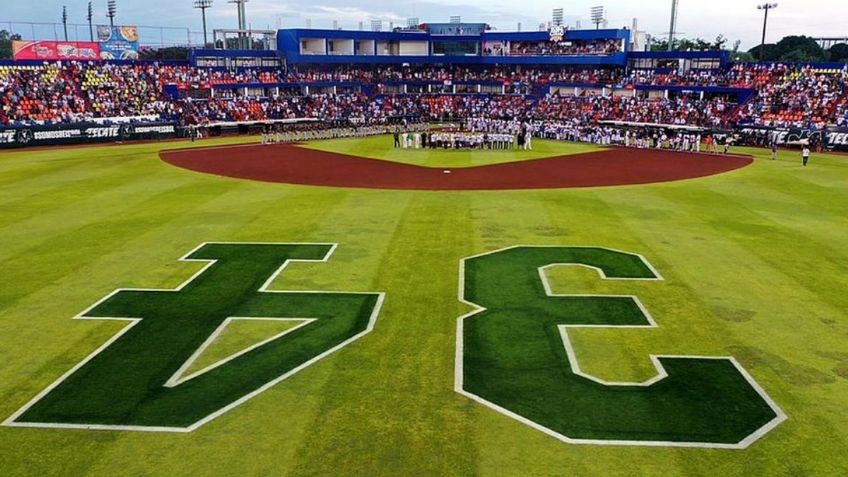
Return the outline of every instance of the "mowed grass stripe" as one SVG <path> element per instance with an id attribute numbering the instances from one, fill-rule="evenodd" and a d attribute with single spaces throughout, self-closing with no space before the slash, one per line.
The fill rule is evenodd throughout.
<path id="1" fill-rule="evenodd" d="M 831 220 L 848 221 L 848 201 L 832 200 L 835 191 L 844 186 L 844 177 L 847 162 L 845 157 L 834 158 L 827 156 L 827 160 L 819 162 L 813 167 L 803 168 L 789 152 L 782 152 L 777 161 L 759 159 L 747 170 L 738 171 L 745 183 L 757 187 L 737 187 L 732 183 L 728 183 L 734 196 L 756 199 L 770 197 L 776 200 L 767 210 L 775 209 L 779 212 L 813 218 L 818 214 L 832 214 Z M 783 197 L 784 201 L 777 202 L 778 197 Z"/>
<path id="2" fill-rule="evenodd" d="M 158 152 L 162 150 L 188 148 L 213 147 L 257 143 L 257 138 L 250 136 L 209 139 L 201 142 L 173 141 L 127 145 L 90 146 L 71 148 L 54 148 L 43 150 L 0 151 L 0 198 L 6 197 L 7 185 L 19 186 L 19 192 L 24 192 L 30 187 L 37 187 L 46 183 L 67 181 L 71 178 L 99 178 L 103 172 L 108 172 L 114 165 L 119 167 L 139 161 L 150 162 L 159 162 Z M 131 167 L 124 170 L 132 171 Z"/>
<path id="3" fill-rule="evenodd" d="M 470 404 L 468 411 L 477 421 L 472 440 L 478 448 L 478 466 L 480 475 L 495 474 L 504 476 L 537 475 L 540 467 L 566 469 L 568 473 L 580 474 L 586 468 L 573 458 L 563 443 L 463 396 Z M 551 223 L 545 198 L 552 195 L 550 191 L 535 192 L 515 192 L 475 194 L 472 198 L 475 250 L 464 258 L 516 245 L 571 245 L 575 239 L 572 228 L 563 226 L 563 222 Z M 586 206 L 585 195 L 577 191 L 567 191 L 568 201 L 573 204 Z M 466 306 L 463 314 L 470 310 Z"/>
<path id="4" fill-rule="evenodd" d="M 373 287 L 391 287 L 374 335 L 363 341 L 361 351 L 334 366 L 333 381 L 339 388 L 327 390 L 314 431 L 298 453 L 292 475 L 326 475 L 332 473 L 352 475 L 468 475 L 474 472 L 474 448 L 466 442 L 468 424 L 463 411 L 469 404 L 452 392 L 454 321 L 460 307 L 455 301 L 456 279 L 453 264 L 457 259 L 451 251 L 464 244 L 467 231 L 467 200 L 457 194 L 412 193 L 411 201 L 402 199 L 407 193 L 384 193 L 405 204 L 401 211 L 391 214 L 393 225 L 378 242 L 384 247 L 372 249 L 378 258 Z M 359 196 L 374 196 L 370 192 Z"/>
<path id="5" fill-rule="evenodd" d="M 145 155 L 160 148 L 160 144 L 149 144 L 144 146 L 104 147 L 89 147 L 70 149 L 60 149 L 22 153 L 0 154 L 0 185 L 36 186 L 53 181 L 59 182 L 71 179 L 97 177 L 97 172 L 102 170 L 108 172 L 116 165 L 129 164 L 132 171 L 133 164 L 139 161 L 148 161 L 152 156 Z"/>
<path id="6" fill-rule="evenodd" d="M 203 200 L 170 207 L 150 207 L 137 209 L 134 219 L 141 218 L 147 212 L 156 226 L 139 229 L 132 227 L 109 227 L 112 232 L 123 231 L 126 235 L 113 242 L 115 248 L 101 249 L 99 255 L 89 254 L 79 259 L 64 255 L 60 263 L 68 263 L 65 275 L 52 277 L 45 288 L 33 291 L 17 304 L 16 310 L 36 314 L 45 303 L 54 305 L 57 293 L 67 302 L 74 299 L 76 291 L 89 292 L 80 298 L 80 303 L 72 303 L 67 307 L 73 310 L 68 319 L 100 298 L 91 294 L 93 289 L 101 289 L 103 296 L 117 288 L 123 287 L 171 289 L 177 286 L 203 265 L 178 262 L 178 258 L 205 241 L 228 240 L 243 233 L 244 227 L 251 222 L 260 222 L 257 227 L 267 226 L 267 218 L 275 215 L 266 213 L 278 207 L 279 201 L 293 192 L 278 190 L 259 207 L 255 201 L 259 194 L 253 193 L 246 195 L 244 190 L 252 185 L 231 183 L 222 188 L 220 184 L 209 189 Z M 239 197 L 250 197 L 251 210 L 245 210 L 243 214 L 223 213 L 238 208 Z M 147 264 L 160 262 L 168 250 L 172 250 L 164 267 L 150 269 Z M 86 232 L 74 231 L 71 236 L 82 235 L 91 238 Z M 78 322 L 69 322 L 65 325 L 78 326 Z M 74 285 L 57 285 L 57 281 Z M 103 223 L 98 228 L 106 228 Z"/>
<path id="7" fill-rule="evenodd" d="M 120 443 L 104 450 L 96 466 L 90 470 L 89 475 L 102 475 L 106 473 L 127 472 L 127 464 L 132 467 L 132 472 L 143 473 L 148 466 L 143 462 L 132 458 L 139 453 L 154 450 L 162 456 L 160 465 L 169 469 L 190 468 L 199 473 L 215 473 L 217 469 L 237 462 L 245 472 L 261 475 L 278 473 L 309 426 L 313 411 L 310 402 L 321 396 L 321 390 L 313 385 L 323 361 L 272 388 L 191 434 L 192 437 L 179 435 L 157 436 L 148 434 L 126 433 L 121 436 Z M 248 242 L 324 242 L 311 239 L 345 201 L 347 190 L 319 191 L 313 188 L 280 187 L 241 182 L 242 186 L 221 199 L 186 217 L 185 227 L 198 230 L 186 235 L 213 236 L 210 240 Z M 313 289 L 309 284 L 297 281 L 289 286 L 290 271 L 312 266 L 307 264 L 293 264 L 275 285 L 275 289 Z M 220 438 L 211 440 L 195 438 L 202 433 L 210 433 Z M 304 204 L 319 205 L 325 213 L 318 214 Z M 203 233 L 208 217 L 220 217 Z M 328 291 L 350 288 L 339 284 L 328 287 Z M 255 446 L 245 453 L 244 442 L 256 442 Z M 221 214 L 243 217 L 227 222 Z M 333 257 L 327 264 L 315 264 L 316 267 L 333 267 Z M 264 459 L 249 458 L 254 452 L 261 453 Z M 275 437 L 267 439 L 257 439 L 257 435 Z M 230 181 L 211 177 L 209 181 Z M 211 214 L 216 208 L 221 212 Z"/>
<path id="8" fill-rule="evenodd" d="M 162 244 L 172 242 L 175 225 L 183 214 L 206 202 L 220 200 L 219 191 L 211 191 L 206 197 L 198 196 L 198 201 L 187 201 L 164 208 L 153 205 L 164 200 L 172 203 L 173 196 L 156 196 L 134 212 L 132 224 L 147 214 L 156 225 L 144 228 L 126 226 L 127 215 L 119 213 L 96 225 L 64 233 L 31 253 L 31 258 L 39 260 L 49 256 L 46 267 L 37 266 L 25 258 L 3 262 L 3 266 L 31 287 L 12 289 L 0 293 L 2 307 L 8 309 L 14 306 L 11 316 L 18 316 L 23 320 L 41 320 L 50 325 L 11 329 L 14 320 L 0 322 L 0 332 L 16 333 L 19 339 L 16 343 L 32 352 L 13 354 L 11 369 L 23 376 L 58 376 L 113 335 L 112 330 L 123 328 L 124 324 L 71 321 L 72 317 L 115 289 L 122 287 L 155 288 L 175 287 L 200 266 L 196 264 L 179 264 L 177 259 L 195 246 L 184 245 L 175 250 L 163 273 L 149 277 L 148 264 L 160 261 L 163 254 Z M 44 355 L 56 355 L 59 362 L 43 363 Z M 25 392 L 32 392 L 30 379 L 21 382 Z M 70 338 L 78 333 L 85 345 Z M 51 340 L 49 336 L 62 336 L 60 341 Z M 105 339 L 99 329 L 109 330 Z M 177 223 L 175 227 L 182 228 L 183 223 Z M 161 217 L 163 210 L 169 217 Z M 176 193 L 183 197 L 184 190 Z M 116 240 L 106 240 L 105 235 Z"/>
<path id="9" fill-rule="evenodd" d="M 108 193 L 119 190 L 118 194 L 125 194 L 122 189 L 128 187 L 134 188 L 145 187 L 165 187 L 169 185 L 160 178 L 152 178 L 149 173 L 139 173 L 146 167 L 145 163 L 135 160 L 119 164 L 107 164 L 78 175 L 63 175 L 59 178 L 46 180 L 40 183 L 21 186 L 17 184 L 6 187 L 5 199 L 0 199 L 0 210 L 4 211 L 0 217 L 0 229 L 28 221 L 50 214 L 74 215 L 71 211 L 81 208 L 85 201 L 91 201 L 97 204 L 103 204 L 97 200 L 110 200 Z M 186 180 L 172 174 L 166 181 L 175 182 Z"/>
<path id="10" fill-rule="evenodd" d="M 221 188 L 221 184 L 209 185 L 211 200 L 203 204 L 188 204 L 185 210 L 174 208 L 151 208 L 167 216 L 160 226 L 124 243 L 120 249 L 83 267 L 79 274 L 96 276 L 109 291 L 117 287 L 116 282 L 146 288 L 172 288 L 183 281 L 201 266 L 197 264 L 180 264 L 177 259 L 199 243 L 192 242 L 192 235 L 208 237 L 210 227 L 216 230 L 212 233 L 223 240 L 241 235 L 245 229 L 267 230 L 268 218 L 283 217 L 290 226 L 302 225 L 306 235 L 317 222 L 316 216 L 300 215 L 297 222 L 284 215 L 271 213 L 290 198 L 298 194 L 293 190 L 265 189 L 266 198 L 261 205 L 257 199 L 262 196 L 262 192 L 244 190 L 257 188 L 253 184 L 233 182 L 237 187 L 227 186 L 228 192 Z M 132 459 L 135 454 L 156 445 L 163 438 L 150 434 L 127 433 L 117 435 L 121 444 L 100 448 L 98 461 L 107 463 L 102 471 L 95 467 L 91 475 L 100 475 L 105 472 L 115 473 L 125 471 L 127 461 L 144 467 L 145 462 Z M 125 325 L 116 323 L 72 322 L 69 315 L 60 326 L 75 326 L 62 334 L 62 346 L 69 346 L 68 350 L 85 350 L 83 356 L 100 345 Z M 82 358 L 71 353 L 60 352 L 57 359 L 52 360 L 40 369 L 26 375 L 49 375 L 52 380 Z M 170 262 L 151 270 L 144 264 L 161 262 L 162 244 L 174 249 Z M 227 213 L 225 220 L 210 223 L 210 212 L 232 211 L 236 209 L 245 213 L 234 215 Z M 196 446 L 184 440 L 186 453 L 174 462 L 175 467 L 196 453 Z M 86 331 L 84 336 L 75 342 L 68 336 L 82 331 L 81 325 L 98 328 Z M 313 197 L 294 198 L 293 202 L 305 202 L 314 199 L 314 191 L 305 191 Z M 233 444 L 230 459 L 244 452 Z M 173 440 L 166 440 L 163 445 L 172 447 L 179 437 L 170 436 Z M 328 207 L 333 203 L 325 193 L 324 202 Z M 246 197 L 246 205 L 239 204 L 239 197 Z M 33 352 L 32 357 L 43 357 L 42 353 Z M 181 235 L 177 243 L 172 242 L 175 235 Z M 94 462 L 89 455 L 85 466 Z M 31 395 L 39 390 L 26 389 Z M 208 463 L 208 453 L 202 460 Z M 89 282 L 86 290 L 95 285 Z M 260 420 L 267 421 L 267 413 Z M 107 271 L 107 276 L 101 277 L 103 271 Z M 123 463 L 116 467 L 115 462 Z"/>
<path id="11" fill-rule="evenodd" d="M 96 199 L 86 201 L 87 210 L 71 217 L 78 218 L 76 223 L 63 223 L 61 215 L 68 216 L 68 212 L 36 219 L 26 225 L 30 228 L 30 233 L 8 233 L 18 247 L 9 247 L 0 254 L 0 266 L 20 283 L 29 287 L 11 287 L 0 290 L 0 310 L 11 306 L 15 301 L 37 289 L 76 271 L 68 264 L 98 256 L 122 246 L 120 241 L 130 239 L 160 225 L 161 209 L 171 209 L 173 213 L 180 213 L 190 210 L 198 204 L 215 199 L 220 190 L 203 190 L 194 183 L 188 183 L 149 195 L 144 194 L 141 188 L 131 187 L 110 193 L 109 197 L 99 196 L 104 202 L 98 204 Z M 15 235 L 25 235 L 32 240 L 21 240 Z M 120 202 L 118 207 L 108 206 Z"/>
<path id="12" fill-rule="evenodd" d="M 605 197 L 616 189 L 544 191 L 533 193 L 532 201 L 525 196 L 479 200 L 485 213 L 477 214 L 477 221 L 493 225 L 507 223 L 514 226 L 491 230 L 492 243 L 481 252 L 512 245 L 500 240 L 503 233 L 514 244 L 605 246 L 644 254 L 656 266 L 662 270 L 662 263 L 652 247 L 615 215 L 615 204 L 608 204 Z M 633 451 L 619 447 L 566 445 L 539 432 L 484 408 L 491 416 L 490 421 L 502 421 L 480 433 L 485 464 L 480 466 L 485 472 L 500 475 L 547 475 L 548 469 L 567 469 L 577 475 L 608 474 L 633 464 Z M 576 330 L 571 334 L 580 338 L 574 341 L 580 365 L 590 371 L 600 370 L 602 377 L 639 380 L 654 375 L 655 371 L 643 349 L 650 349 L 650 344 L 656 341 L 656 330 L 599 330 L 584 331 Z M 666 283 L 611 283 L 601 281 L 596 271 L 570 268 L 555 268 L 548 274 L 555 289 L 559 293 L 605 293 L 642 295 L 644 290 L 654 291 L 645 302 L 656 303 L 652 298 L 665 296 Z M 674 468 L 675 463 L 685 458 L 670 450 L 658 449 L 665 469 Z M 640 461 L 642 468 L 649 469 L 653 463 Z M 597 338 L 584 345 L 583 337 Z M 631 187 L 620 190 L 641 190 Z M 622 350 L 615 347 L 624 342 Z"/>
<path id="13" fill-rule="evenodd" d="M 783 266 L 759 255 L 720 228 L 716 229 L 713 217 L 688 210 L 681 216 L 669 215 L 676 227 L 669 224 L 643 228 L 644 232 L 671 243 L 668 253 L 678 256 L 674 260 L 676 273 L 704 299 L 706 308 L 714 317 L 713 323 L 699 321 L 691 315 L 680 315 L 688 327 L 712 330 L 715 334 L 699 345 L 689 333 L 679 336 L 699 347 L 714 342 L 706 348 L 708 352 L 720 345 L 722 353 L 735 356 L 790 416 L 790 420 L 747 451 L 745 456 L 705 456 L 684 461 L 692 465 L 691 474 L 698 468 L 724 469 L 718 472 L 732 473 L 734 469 L 745 468 L 747 473 L 768 474 L 779 473 L 783 461 L 777 462 L 772 457 L 798 445 L 790 437 L 799 434 L 816 435 L 823 441 L 808 445 L 829 447 L 844 440 L 838 424 L 818 425 L 814 428 L 806 428 L 821 410 L 804 404 L 811 401 L 836 403 L 843 399 L 833 393 L 837 376 L 820 371 L 826 365 L 817 348 L 839 350 L 841 339 L 817 318 L 836 310 L 809 290 L 798 286 L 794 278 L 786 274 Z M 661 188 L 663 194 L 650 200 L 655 204 L 664 202 L 673 186 Z M 827 459 L 815 463 L 821 473 L 833 468 Z M 713 198 L 708 203 L 725 211 L 723 202 Z M 735 218 L 721 217 L 728 228 L 737 223 Z M 680 196 L 691 197 L 694 188 L 688 186 Z M 786 309 L 786 302 L 804 304 Z M 807 348 L 799 343 L 816 343 L 815 348 Z M 715 184 L 704 182 L 699 189 Z M 779 244 L 774 244 L 779 249 L 787 250 Z M 808 396 L 799 399 L 799 392 Z M 782 290 L 776 297 L 775 290 Z"/>
<path id="14" fill-rule="evenodd" d="M 611 201 L 627 228 L 641 235 L 646 242 L 663 244 L 657 251 L 669 265 L 660 269 L 667 281 L 661 285 L 663 293 L 659 296 L 646 290 L 639 293 L 645 304 L 654 314 L 660 328 L 650 332 L 648 347 L 638 346 L 637 351 L 645 356 L 649 353 L 667 353 L 727 356 L 763 338 L 762 327 L 769 324 L 769 312 L 753 301 L 761 299 L 757 291 L 771 279 L 778 288 L 785 279 L 779 271 L 725 237 L 696 215 L 685 212 L 672 201 L 666 200 L 672 186 L 659 187 L 665 194 L 641 192 L 642 200 L 635 200 L 631 194 L 625 193 Z M 781 433 L 780 427 L 765 440 L 768 444 L 757 443 L 744 453 L 716 454 L 683 449 L 657 451 L 657 459 L 671 452 L 677 454 L 681 474 L 698 474 L 699 469 L 724 469 L 716 472 L 725 475 L 741 468 L 758 475 L 775 473 L 774 463 L 770 457 L 775 451 L 775 435 Z M 759 368 L 745 356 L 736 356 L 740 361 L 787 411 L 787 401 L 781 394 L 781 383 L 772 371 Z M 614 350 L 631 343 L 611 336 L 605 345 L 600 332 L 593 330 L 582 335 L 587 350 Z M 747 290 L 755 294 L 752 300 L 737 299 L 739 290 Z M 753 278 L 740 270 L 759 270 L 763 277 Z M 647 223 L 637 218 L 651 214 L 654 218 Z M 753 335 L 740 331 L 742 327 L 755 329 Z M 694 185 L 688 185 L 686 192 L 690 192 Z M 705 187 L 705 182 L 694 187 Z"/>
<path id="15" fill-rule="evenodd" d="M 183 201 L 191 203 L 192 195 L 203 193 L 194 190 L 199 181 L 197 177 L 168 174 L 148 175 L 144 167 L 138 167 L 138 177 L 123 176 L 117 187 L 112 186 L 107 178 L 104 183 L 92 184 L 77 189 L 76 195 L 81 199 L 71 204 L 59 203 L 48 206 L 39 211 L 33 211 L 32 217 L 0 227 L 0 244 L 4 245 L 0 250 L 0 260 L 20 255 L 59 234 L 88 226 L 95 226 L 99 222 L 114 216 L 132 217 L 132 213 L 137 209 L 148 208 L 148 214 L 156 212 L 151 208 L 157 206 L 166 207 L 170 204 Z M 150 202 L 151 197 L 157 197 L 161 202 Z M 138 227 L 146 225 L 141 223 Z"/>
<path id="16" fill-rule="evenodd" d="M 840 287 L 834 286 L 834 277 L 839 277 L 848 266 L 848 249 L 832 243 L 826 243 L 808 234 L 793 229 L 764 216 L 743 200 L 704 188 L 687 190 L 686 196 L 676 195 L 673 199 L 691 215 L 710 218 L 706 221 L 711 227 L 724 233 L 726 238 L 734 240 L 795 280 L 796 285 L 807 289 L 835 307 L 845 309 L 848 305 L 848 297 Z M 810 273 L 809 265 L 816 262 L 817 273 Z"/>

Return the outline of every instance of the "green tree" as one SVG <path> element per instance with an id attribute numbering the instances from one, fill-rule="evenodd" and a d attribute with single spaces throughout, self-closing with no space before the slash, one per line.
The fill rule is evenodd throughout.
<path id="1" fill-rule="evenodd" d="M 803 61 L 825 61 L 829 58 L 827 54 L 813 38 L 804 36 L 788 36 L 779 41 L 777 45 L 780 49 L 782 54 L 782 59 L 790 60 L 788 59 Z"/>
<path id="2" fill-rule="evenodd" d="M 757 61 L 761 59 L 765 61 L 780 61 L 781 53 L 779 47 L 775 44 L 765 44 L 763 47 L 757 46 L 749 50 L 749 54 Z M 760 54 L 761 49 L 764 49 L 764 55 Z"/>
<path id="3" fill-rule="evenodd" d="M 844 43 L 840 43 L 835 45 L 831 47 L 829 51 L 830 61 L 837 62 L 844 62 L 848 63 L 848 44 Z"/>
<path id="4" fill-rule="evenodd" d="M 12 42 L 13 41 L 22 39 L 21 35 L 17 34 L 13 34 L 6 30 L 0 30 L 0 59 L 10 59 L 13 57 Z"/>
<path id="5" fill-rule="evenodd" d="M 829 55 L 813 38 L 804 36 L 786 36 L 776 44 L 765 44 L 763 59 L 767 61 L 812 62 L 821 62 L 829 60 Z M 756 58 L 759 59 L 761 47 L 757 46 L 748 51 Z"/>
<path id="6" fill-rule="evenodd" d="M 139 58 L 143 60 L 186 60 L 189 56 L 189 50 L 184 47 L 167 47 L 165 48 L 142 48 L 139 52 Z"/>
<path id="7" fill-rule="evenodd" d="M 723 49 L 728 40 L 723 35 L 719 35 L 713 42 L 707 41 L 701 38 L 687 39 L 688 38 L 675 39 L 673 45 L 673 50 L 678 51 L 700 51 L 719 50 Z M 651 46 L 651 51 L 668 51 L 668 39 L 661 39 L 653 42 Z"/>
<path id="8" fill-rule="evenodd" d="M 732 58 L 734 62 L 744 62 L 742 63 L 751 62 L 756 62 L 757 60 L 753 54 L 746 52 L 734 51 L 736 52 L 732 52 Z"/>

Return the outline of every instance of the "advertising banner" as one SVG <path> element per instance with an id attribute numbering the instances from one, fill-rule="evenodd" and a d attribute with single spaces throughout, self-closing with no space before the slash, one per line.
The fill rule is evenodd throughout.
<path id="1" fill-rule="evenodd" d="M 834 127 L 824 130 L 824 140 L 823 145 L 825 149 L 835 151 L 848 152 L 848 127 Z"/>
<path id="2" fill-rule="evenodd" d="M 798 146 L 805 144 L 815 147 L 821 146 L 825 150 L 848 152 L 848 128 L 833 127 L 822 130 L 815 130 L 796 128 L 788 128 L 757 126 L 744 126 L 737 128 L 736 133 L 740 139 L 739 145 L 747 145 L 768 147 L 773 141 L 780 146 Z"/>
<path id="3" fill-rule="evenodd" d="M 104 60 L 138 60 L 139 44 L 138 30 L 136 26 L 119 26 L 99 25 L 97 28 L 97 37 L 100 44 L 100 57 Z"/>
<path id="4" fill-rule="evenodd" d="M 16 60 L 47 60 L 51 61 L 62 60 L 73 60 L 77 61 L 96 60 L 100 58 L 100 45 L 94 42 L 54 41 L 13 41 L 13 58 Z"/>
<path id="5" fill-rule="evenodd" d="M 21 128 L 0 129 L 0 148 L 12 148 L 96 143 L 151 139 L 162 139 L 173 138 L 177 136 L 178 130 L 176 123 L 164 122 L 155 123 L 121 124 L 104 125 L 93 123 L 88 123 L 48 126 L 36 126 Z"/>

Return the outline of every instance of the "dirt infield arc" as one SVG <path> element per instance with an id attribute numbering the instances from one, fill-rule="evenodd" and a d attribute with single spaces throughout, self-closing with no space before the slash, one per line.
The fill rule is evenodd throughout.
<path id="1" fill-rule="evenodd" d="M 498 190 L 575 188 L 657 183 L 710 176 L 742 168 L 752 163 L 753 158 L 745 156 L 716 156 L 665 151 L 616 148 L 598 152 L 469 168 L 444 169 L 424 167 L 308 149 L 293 145 L 270 146 L 248 145 L 164 151 L 159 156 L 167 163 L 185 169 L 222 176 L 275 183 L 376 189 L 420 190 Z"/>

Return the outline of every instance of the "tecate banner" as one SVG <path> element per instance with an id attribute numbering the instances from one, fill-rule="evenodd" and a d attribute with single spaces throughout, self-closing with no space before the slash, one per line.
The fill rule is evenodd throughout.
<path id="1" fill-rule="evenodd" d="M 822 130 L 813 130 L 797 128 L 783 128 L 750 126 L 737 129 L 737 133 L 741 136 L 743 144 L 767 146 L 773 142 L 781 146 L 786 145 L 798 145 L 806 143 L 812 146 L 820 146 L 824 149 L 833 151 L 848 152 L 848 128 L 832 127 Z"/>
<path id="2" fill-rule="evenodd" d="M 139 44 L 138 30 L 136 26 L 119 26 L 99 25 L 97 28 L 97 37 L 100 44 L 100 57 L 104 60 L 134 60 L 138 59 Z"/>
<path id="3" fill-rule="evenodd" d="M 73 60 L 82 61 L 99 59 L 101 55 L 100 44 L 95 42 L 31 41 L 13 41 L 13 58 L 16 60 Z"/>
<path id="4" fill-rule="evenodd" d="M 0 148 L 14 148 L 36 146 L 47 146 L 79 144 L 151 139 L 163 139 L 176 137 L 178 132 L 176 123 L 148 123 L 103 125 L 91 123 L 80 124 L 48 126 L 37 126 L 0 130 Z"/>
<path id="5" fill-rule="evenodd" d="M 833 127 L 825 130 L 824 135 L 824 147 L 829 150 L 848 152 L 848 128 L 841 128 Z"/>

